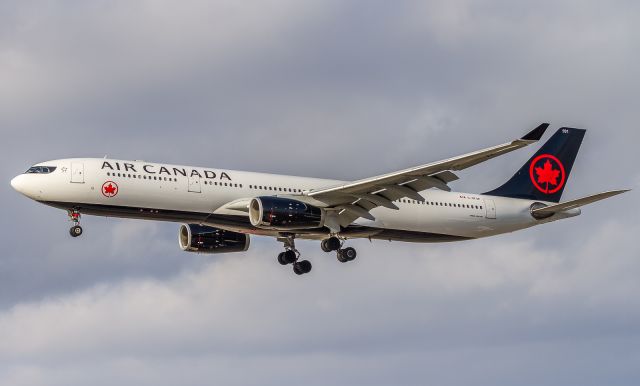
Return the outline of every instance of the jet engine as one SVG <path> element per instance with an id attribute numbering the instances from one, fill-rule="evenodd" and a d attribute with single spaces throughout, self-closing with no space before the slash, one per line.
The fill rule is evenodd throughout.
<path id="1" fill-rule="evenodd" d="M 251 224 L 256 227 L 265 229 L 288 230 L 317 228 L 324 226 L 325 212 L 323 209 L 292 199 L 277 197 L 266 196 L 254 198 L 250 201 L 249 210 L 249 215 Z"/>
<path id="2" fill-rule="evenodd" d="M 233 232 L 211 227 L 194 224 L 185 224 L 180 227 L 178 236 L 180 248 L 185 251 L 212 254 L 217 253 L 240 252 L 246 251 L 249 247 L 250 243 L 250 237 L 246 234 Z"/>

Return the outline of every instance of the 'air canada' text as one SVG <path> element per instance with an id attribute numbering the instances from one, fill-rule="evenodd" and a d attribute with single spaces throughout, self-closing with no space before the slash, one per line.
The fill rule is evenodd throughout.
<path id="1" fill-rule="evenodd" d="M 127 172 L 152 174 L 172 176 L 197 177 L 201 178 L 227 180 L 232 181 L 231 177 L 224 171 L 217 173 L 210 170 L 205 170 L 189 169 L 177 167 L 169 167 L 158 165 L 148 164 L 140 165 L 136 165 L 129 163 L 112 162 L 104 161 L 102 165 L 101 169 L 109 169 L 113 171 L 120 171 Z M 136 170 L 137 166 L 142 170 Z"/>

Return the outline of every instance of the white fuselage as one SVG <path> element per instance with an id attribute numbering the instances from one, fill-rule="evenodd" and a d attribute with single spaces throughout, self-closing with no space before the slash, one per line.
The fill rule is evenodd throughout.
<path id="1" fill-rule="evenodd" d="M 84 158 L 48 161 L 37 165 L 55 167 L 54 172 L 43 174 L 21 174 L 12 181 L 14 188 L 32 199 L 64 209 L 77 209 L 84 213 L 118 217 L 151 219 L 189 223 L 199 223 L 229 230 L 255 234 L 274 235 L 275 231 L 258 229 L 249 224 L 247 212 L 227 209 L 229 203 L 261 196 L 297 196 L 306 202 L 311 203 L 302 192 L 343 184 L 343 181 L 163 164 L 140 161 L 130 161 L 107 159 Z M 579 214 L 580 209 L 556 215 L 541 221 L 531 217 L 530 208 L 534 201 L 465 193 L 449 192 L 432 189 L 421 193 L 426 202 L 403 199 L 394 202 L 400 210 L 379 207 L 370 211 L 375 220 L 357 219 L 344 233 L 344 237 L 369 237 L 409 241 L 451 241 L 434 237 L 421 237 L 420 235 L 446 235 L 460 239 L 484 237 L 517 230 L 546 222 Z M 299 237 L 322 238 L 328 235 L 328 230 L 303 232 Z M 104 188 L 112 183 L 106 194 Z"/>

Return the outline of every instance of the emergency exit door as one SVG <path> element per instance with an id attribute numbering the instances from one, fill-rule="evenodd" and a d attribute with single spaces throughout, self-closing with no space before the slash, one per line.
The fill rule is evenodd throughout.
<path id="1" fill-rule="evenodd" d="M 189 176 L 188 179 L 188 191 L 191 192 L 197 193 L 201 193 L 201 184 L 200 177 L 198 176 Z"/>
<path id="2" fill-rule="evenodd" d="M 84 167 L 83 163 L 78 163 L 72 162 L 71 165 L 71 183 L 84 183 Z"/>
<path id="3" fill-rule="evenodd" d="M 486 218 L 491 219 L 495 219 L 496 217 L 496 211 L 495 204 L 494 200 L 488 199 L 484 199 L 485 204 L 486 214 L 485 213 Z"/>

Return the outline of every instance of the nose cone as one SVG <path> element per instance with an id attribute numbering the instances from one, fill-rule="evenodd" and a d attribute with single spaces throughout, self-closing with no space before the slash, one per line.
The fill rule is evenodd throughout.
<path id="1" fill-rule="evenodd" d="M 24 195 L 31 198 L 35 198 L 34 197 L 33 193 L 29 187 L 28 180 L 28 176 L 24 175 L 19 175 L 17 176 L 11 180 L 11 185 L 15 190 Z"/>
<path id="2" fill-rule="evenodd" d="M 22 175 L 18 175 L 20 176 L 17 176 L 11 180 L 11 186 L 17 191 L 21 193 L 23 193 L 24 187 L 23 179 L 22 178 L 21 179 Z"/>

